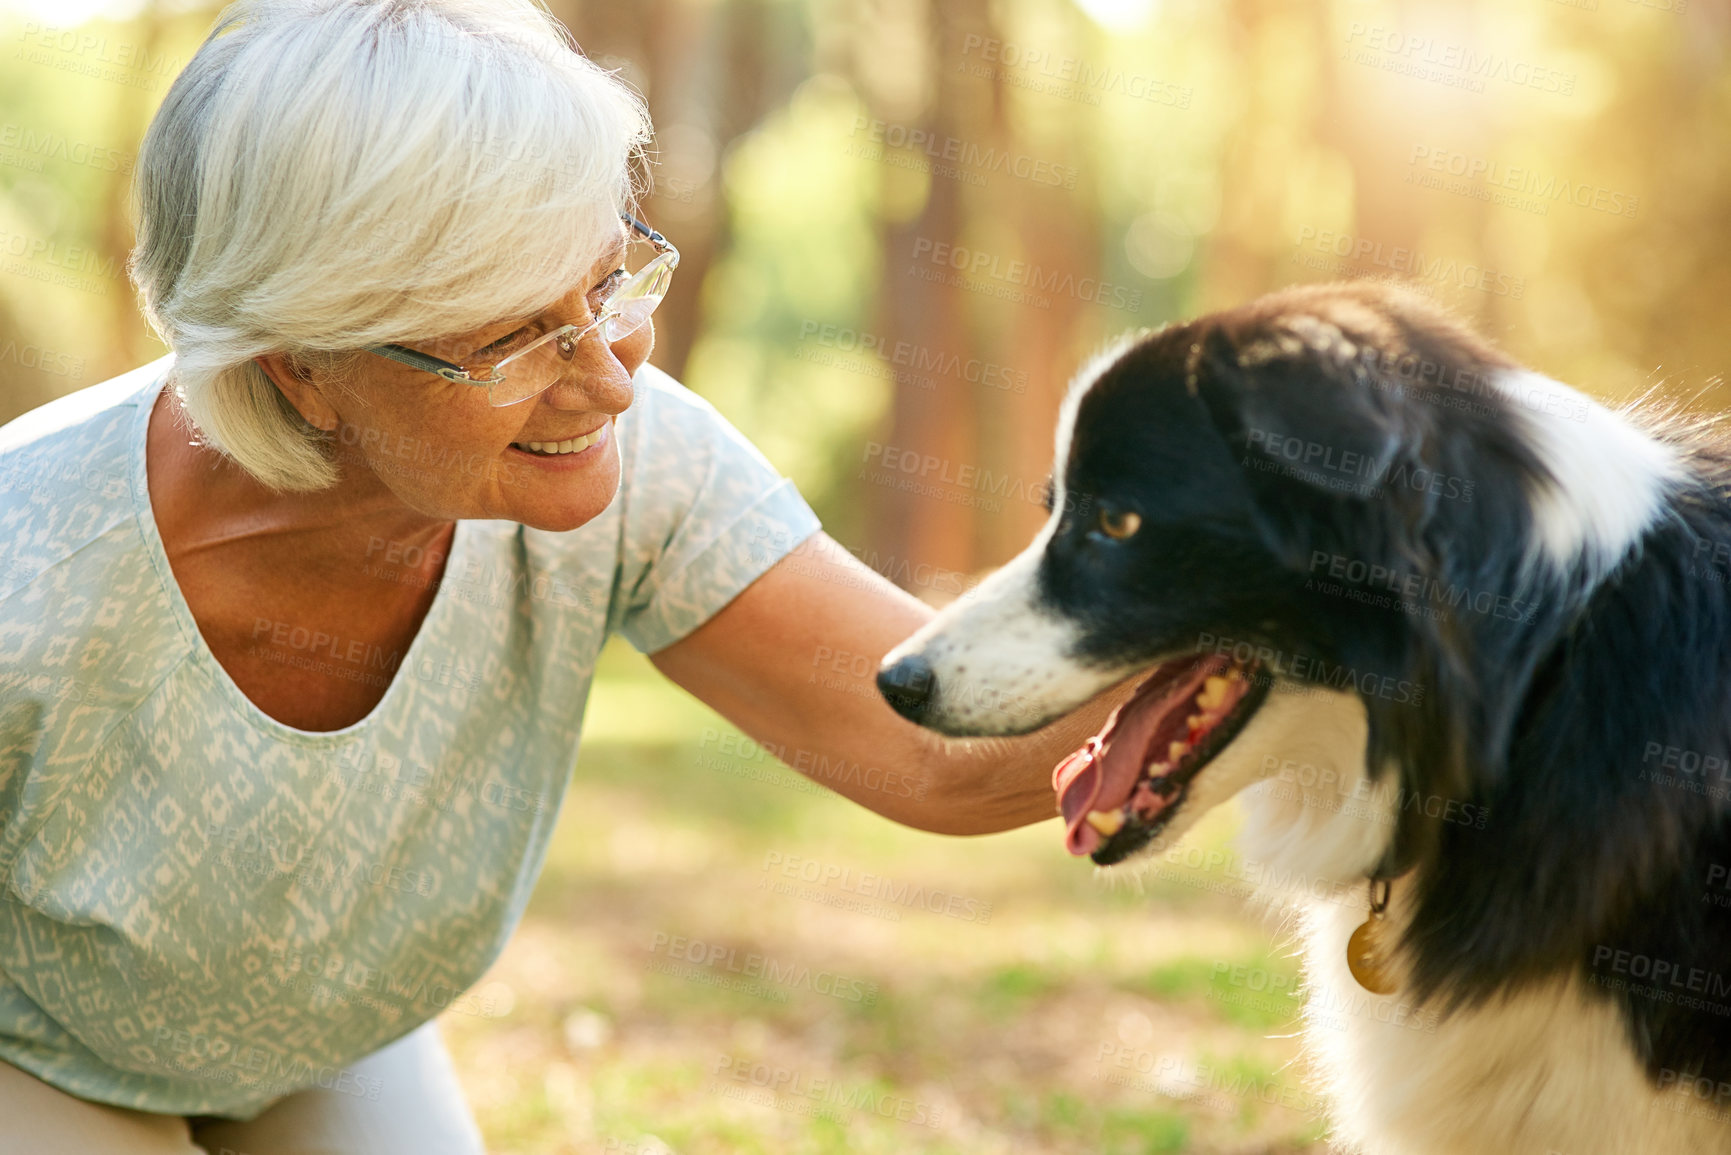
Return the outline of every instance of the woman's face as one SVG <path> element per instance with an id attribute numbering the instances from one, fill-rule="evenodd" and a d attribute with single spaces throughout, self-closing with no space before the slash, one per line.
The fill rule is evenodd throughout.
<path id="1" fill-rule="evenodd" d="M 564 531 L 584 524 L 608 506 L 618 486 L 620 464 L 613 421 L 632 401 L 631 377 L 649 356 L 655 338 L 652 321 L 608 348 L 598 329 L 583 337 L 559 379 L 538 396 L 501 408 L 490 407 L 487 389 L 450 381 L 381 357 L 364 357 L 347 388 L 319 390 L 338 418 L 335 452 L 345 479 L 369 473 L 411 509 L 437 519 L 502 519 L 549 531 Z M 587 324 L 620 282 L 625 246 L 623 238 L 593 265 L 585 281 L 540 315 L 501 322 L 452 339 L 415 345 L 420 350 L 463 365 L 466 356 L 528 327 L 525 341 L 566 323 Z M 554 455 L 528 449 L 529 443 L 554 444 L 585 437 L 600 440 L 579 452 Z"/>

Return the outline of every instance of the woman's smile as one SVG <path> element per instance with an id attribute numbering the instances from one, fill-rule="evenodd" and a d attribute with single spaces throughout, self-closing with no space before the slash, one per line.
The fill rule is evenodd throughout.
<path id="1" fill-rule="evenodd" d="M 589 432 L 561 440 L 523 440 L 510 443 L 508 450 L 514 457 L 533 460 L 537 467 L 562 470 L 582 467 L 604 455 L 611 436 L 612 423 L 609 418 Z"/>

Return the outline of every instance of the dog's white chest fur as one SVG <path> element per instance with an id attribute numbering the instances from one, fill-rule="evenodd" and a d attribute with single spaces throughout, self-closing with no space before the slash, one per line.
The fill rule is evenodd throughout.
<path id="1" fill-rule="evenodd" d="M 1375 996 L 1358 985 L 1347 968 L 1347 940 L 1368 915 L 1364 873 L 1380 859 L 1395 826 L 1399 795 L 1365 780 L 1363 706 L 1348 695 L 1316 694 L 1303 699 L 1276 695 L 1261 722 L 1285 757 L 1237 768 L 1229 756 L 1220 760 L 1239 775 L 1263 778 L 1242 793 L 1247 822 L 1238 842 L 1246 858 L 1270 865 L 1272 876 L 1337 880 L 1338 888 L 1309 891 L 1350 896 L 1346 902 L 1301 898 L 1299 928 L 1308 995 L 1304 1039 L 1313 1072 L 1331 1102 L 1331 1121 L 1339 1147 L 1368 1155 L 1676 1155 L 1731 1151 L 1731 1132 L 1722 1105 L 1695 1097 L 1688 1089 L 1654 1090 L 1634 1056 L 1620 1018 L 1608 1001 L 1585 994 L 1575 980 L 1555 981 L 1447 1018 L 1400 995 Z M 1407 895 L 1396 882 L 1384 932 L 1393 939 Z"/>
<path id="2" fill-rule="evenodd" d="M 1443 1018 L 1396 995 L 1376 996 L 1359 987 L 1346 968 L 1346 939 L 1367 915 L 1365 905 L 1312 902 L 1303 914 L 1303 956 L 1309 993 L 1304 1044 L 1333 1106 L 1333 1123 L 1343 1146 L 1372 1155 L 1660 1155 L 1731 1151 L 1731 1128 L 1708 1117 L 1712 1108 L 1682 1091 L 1655 1092 L 1634 1059 L 1619 1018 L 1606 1002 L 1585 997 L 1573 981 L 1550 983 L 1480 1009 Z"/>

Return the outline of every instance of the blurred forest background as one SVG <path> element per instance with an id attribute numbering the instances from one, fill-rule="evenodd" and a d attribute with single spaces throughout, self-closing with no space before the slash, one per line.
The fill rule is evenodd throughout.
<path id="1" fill-rule="evenodd" d="M 1602 395 L 1623 399 L 1658 382 L 1691 398 L 1722 374 L 1731 342 L 1720 308 L 1731 282 L 1731 78 L 1726 0 L 760 0 L 554 1 L 585 50 L 646 94 L 659 133 L 648 216 L 680 246 L 684 261 L 658 323 L 658 362 L 714 401 L 800 485 L 837 537 L 882 572 L 939 597 L 963 575 L 1002 562 L 1032 535 L 1057 400 L 1075 368 L 1111 334 L 1234 303 L 1287 283 L 1360 275 L 1405 279 L 1480 324 L 1526 362 Z M 127 187 L 137 140 L 166 87 L 207 29 L 215 8 L 158 1 L 122 20 L 77 18 L 101 0 L 11 0 L 0 73 L 0 420 L 158 355 L 123 276 L 131 235 Z"/>
<path id="2" fill-rule="evenodd" d="M 1717 0 L 551 0 L 586 51 L 646 94 L 658 131 L 647 214 L 685 258 L 658 320 L 657 362 L 709 398 L 797 482 L 841 543 L 901 585 L 940 601 L 1021 548 L 1036 528 L 1057 403 L 1071 373 L 1111 335 L 1239 302 L 1286 284 L 1360 275 L 1405 281 L 1475 322 L 1524 362 L 1614 401 L 1658 390 L 1717 411 L 1731 346 L 1731 4 Z M 1045 828 L 965 844 L 907 833 L 806 789 L 627 652 L 609 652 L 561 841 L 525 928 L 488 984 L 487 1013 L 449 1015 L 448 1032 L 491 1142 L 505 1151 L 1320 1151 L 1322 1127 L 1295 1087 L 1292 999 L 1255 1009 L 1235 974 L 1289 974 L 1278 933 L 1242 916 L 1223 817 L 1132 892 L 1095 883 Z M 214 5 L 13 0 L 0 7 L 0 421 L 160 355 L 126 284 L 132 157 L 150 114 L 211 23 Z M 869 1007 L 800 991 L 776 1001 L 646 972 L 657 936 L 692 935 L 853 969 L 882 993 Z M 811 855 L 963 892 L 997 912 L 988 922 L 768 897 L 758 887 L 787 856 Z M 726 1075 L 755 1065 L 942 1109 L 921 1125 L 875 1109 L 865 1091 L 839 1114 Z"/>

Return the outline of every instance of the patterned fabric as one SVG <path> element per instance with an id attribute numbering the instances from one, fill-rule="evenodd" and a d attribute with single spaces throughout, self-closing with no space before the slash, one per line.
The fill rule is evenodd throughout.
<path id="1" fill-rule="evenodd" d="M 571 769 L 597 654 L 612 630 L 650 653 L 690 633 L 819 526 L 797 491 L 708 404 L 647 365 L 635 378 L 635 403 L 617 422 L 622 487 L 605 512 L 573 532 L 548 534 L 505 521 L 460 520 L 436 599 L 400 664 L 375 650 L 300 631 L 267 637 L 290 660 L 350 677 L 386 677 L 389 689 L 367 718 L 338 732 L 304 732 L 270 719 L 245 697 L 206 648 L 168 565 L 144 485 L 146 419 L 173 360 L 168 358 L 39 408 L 0 430 L 0 1058 L 80 1097 L 148 1111 L 251 1118 L 283 1094 L 312 1085 L 378 1094 L 346 1067 L 458 1002 L 499 953 L 521 915 L 542 864 Z M 381 547 L 371 576 L 392 580 L 401 561 Z"/>

